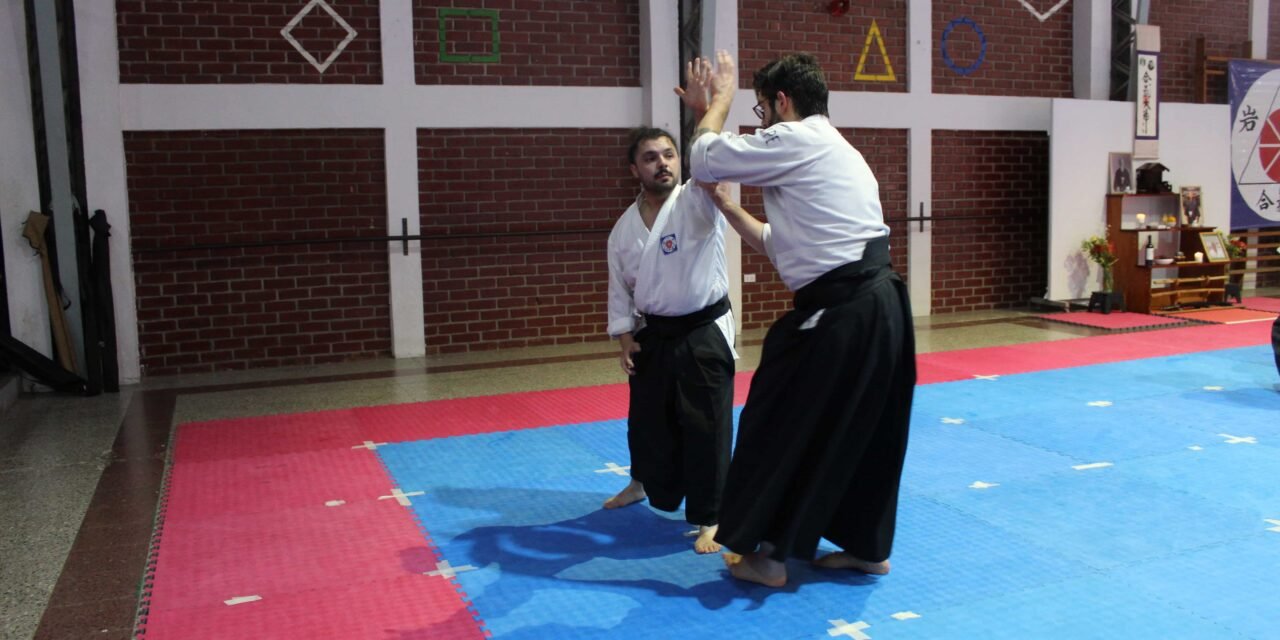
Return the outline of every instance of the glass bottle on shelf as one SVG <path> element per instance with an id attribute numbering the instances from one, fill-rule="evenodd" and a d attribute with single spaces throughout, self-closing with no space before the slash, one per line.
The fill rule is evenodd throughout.
<path id="1" fill-rule="evenodd" d="M 1148 266 L 1154 265 L 1155 257 L 1155 248 L 1152 236 L 1148 235 L 1146 244 L 1144 250 L 1144 264 Z"/>

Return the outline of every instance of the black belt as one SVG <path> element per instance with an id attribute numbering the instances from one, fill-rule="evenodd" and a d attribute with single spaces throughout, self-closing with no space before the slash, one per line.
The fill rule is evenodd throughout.
<path id="1" fill-rule="evenodd" d="M 891 264 L 888 237 L 883 237 L 867 242 L 861 259 L 833 269 L 796 291 L 793 304 L 794 308 L 804 310 L 813 310 L 829 307 L 848 300 L 859 288 L 871 281 L 872 277 L 884 271 Z"/>
<path id="2" fill-rule="evenodd" d="M 700 310 L 681 316 L 663 316 L 644 314 L 646 324 L 645 328 L 664 336 L 675 336 L 682 335 L 696 328 L 714 321 L 726 313 L 730 308 L 729 297 L 725 296 L 718 301 Z"/>

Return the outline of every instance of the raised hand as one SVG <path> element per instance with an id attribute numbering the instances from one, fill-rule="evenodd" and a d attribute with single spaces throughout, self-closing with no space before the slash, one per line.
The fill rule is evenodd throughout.
<path id="1" fill-rule="evenodd" d="M 676 87 L 674 90 L 686 106 L 695 112 L 699 119 L 707 111 L 709 95 L 711 89 L 712 67 L 710 59 L 698 57 L 686 64 L 686 88 Z"/>
<path id="2" fill-rule="evenodd" d="M 735 62 L 726 50 L 717 51 L 715 68 L 710 81 L 711 100 L 715 102 L 723 100 L 726 104 L 731 103 L 733 96 L 737 89 L 737 74 Z"/>

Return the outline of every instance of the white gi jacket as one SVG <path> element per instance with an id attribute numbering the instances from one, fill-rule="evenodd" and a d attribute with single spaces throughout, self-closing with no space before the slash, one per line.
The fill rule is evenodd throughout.
<path id="1" fill-rule="evenodd" d="M 609 286 L 608 291 L 608 334 L 613 337 L 643 328 L 642 314 L 666 316 L 682 316 L 702 309 L 718 301 L 729 292 L 724 245 L 724 232 L 727 222 L 705 190 L 691 183 L 675 187 L 656 217 L 652 229 L 646 228 L 639 210 L 639 198 L 617 220 L 608 239 Z M 716 320 L 732 351 L 735 327 L 731 310 Z"/>
<path id="2" fill-rule="evenodd" d="M 861 258 L 866 242 L 889 235 L 889 228 L 884 222 L 876 179 L 862 156 L 823 115 L 815 115 L 798 122 L 784 122 L 748 135 L 726 133 L 698 136 L 690 152 L 692 178 L 705 182 L 727 181 L 762 186 L 767 218 L 763 238 L 767 255 L 790 290 L 797 290 L 830 270 Z"/>

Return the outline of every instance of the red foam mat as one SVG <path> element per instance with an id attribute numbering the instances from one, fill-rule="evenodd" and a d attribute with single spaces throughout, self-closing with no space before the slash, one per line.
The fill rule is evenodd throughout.
<path id="1" fill-rule="evenodd" d="M 1273 322 L 1277 315 L 1276 312 L 1266 311 L 1238 307 L 1236 308 L 1228 308 L 1187 311 L 1170 314 L 1171 316 L 1200 322 L 1230 324 Z"/>
<path id="2" fill-rule="evenodd" d="M 1280 298 L 1262 297 L 1249 297 L 1242 300 L 1241 306 L 1250 309 L 1280 313 Z"/>
<path id="3" fill-rule="evenodd" d="M 170 472 L 168 494 L 167 517 L 174 520 L 186 518 L 197 520 L 231 514 L 242 514 L 320 506 L 331 500 L 343 500 L 351 503 L 390 494 L 390 480 L 375 452 L 362 449 L 333 449 L 267 456 L 252 455 L 256 444 L 253 437 L 232 426 L 228 428 L 243 435 L 245 450 L 250 453 L 244 458 L 174 464 Z"/>
<path id="4" fill-rule="evenodd" d="M 425 545 L 423 536 L 401 506 L 392 500 L 380 502 L 374 499 L 332 507 L 314 505 L 279 511 L 234 514 L 198 519 L 168 517 L 156 557 L 156 575 L 151 588 L 151 601 L 170 608 L 208 607 L 235 596 L 281 594 L 419 574 L 435 569 L 435 554 Z"/>
<path id="5" fill-rule="evenodd" d="M 413 640 L 444 639 L 475 639 L 488 637 L 468 606 L 451 583 L 443 579 L 425 576 L 403 576 L 396 578 L 361 582 L 285 593 L 269 592 L 260 594 L 263 600 L 230 606 L 221 603 L 183 608 L 171 608 L 159 603 L 149 611 L 139 629 L 147 639 L 212 640 L 244 639 L 267 640 L 319 640 L 388 639 Z"/>
<path id="6" fill-rule="evenodd" d="M 329 410 L 283 415 L 273 415 L 231 420 L 221 420 L 184 424 L 175 437 L 174 462 L 199 462 L 256 457 L 330 449 L 342 450 L 361 443 L 357 421 L 352 410 Z M 246 443 L 246 439 L 252 439 L 252 444 Z"/>
<path id="7" fill-rule="evenodd" d="M 1108 314 L 1087 312 L 1068 312 L 1040 315 L 1036 317 L 1050 321 L 1115 331 L 1136 330 L 1169 325 L 1186 324 L 1184 320 L 1138 313 L 1120 312 L 1113 312 Z"/>
<path id="8" fill-rule="evenodd" d="M 1247 323 L 1234 325 L 1192 325 L 1151 332 L 1124 333 L 997 347 L 929 353 L 918 355 L 919 383 L 924 384 L 969 379 L 979 375 L 1006 375 L 1143 358 L 1248 346 L 1269 343 L 1270 327 L 1264 323 Z"/>

